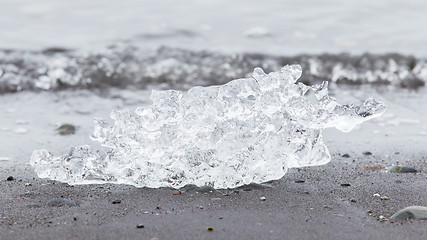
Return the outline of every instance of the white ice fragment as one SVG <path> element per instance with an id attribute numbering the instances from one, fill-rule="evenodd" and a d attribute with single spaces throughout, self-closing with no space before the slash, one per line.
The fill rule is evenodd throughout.
<path id="1" fill-rule="evenodd" d="M 221 86 L 195 87 L 184 94 L 176 90 L 153 91 L 151 97 L 152 105 L 137 108 L 134 113 L 127 110 L 113 111 L 110 116 L 114 121 L 112 125 L 101 119 L 95 118 L 95 130 L 91 138 L 110 150 L 104 154 L 93 153 L 89 146 L 73 147 L 69 153 L 58 157 L 53 156 L 46 150 L 34 151 L 30 162 L 39 176 L 74 184 L 99 183 L 120 183 L 133 185 L 139 187 L 181 187 L 187 184 L 205 185 L 217 188 L 231 188 L 251 183 L 258 183 L 281 178 L 289 168 L 325 164 L 330 161 L 330 154 L 322 139 L 322 130 L 327 127 L 335 127 L 343 131 L 349 131 L 359 124 L 384 112 L 387 107 L 380 101 L 370 98 L 361 104 L 340 105 L 328 95 L 327 83 L 310 87 L 297 81 L 302 71 L 299 65 L 286 66 L 279 72 L 265 73 L 259 68 L 254 69 L 252 78 L 234 80 Z"/>
<path id="2" fill-rule="evenodd" d="M 344 132 L 349 132 L 357 126 L 365 121 L 379 116 L 385 111 L 386 107 L 381 101 L 370 97 L 362 104 L 341 105 L 337 105 L 333 111 L 337 114 L 333 117 L 331 117 L 330 122 L 325 127 L 334 127 Z M 354 117 L 358 115 L 360 117 Z"/>
<path id="3" fill-rule="evenodd" d="M 44 76 L 40 76 L 39 78 L 35 80 L 35 86 L 38 88 L 46 90 L 50 89 L 56 83 L 56 79 L 52 79 L 47 76 L 43 75 Z"/>
<path id="4" fill-rule="evenodd" d="M 281 69 L 282 77 L 286 78 L 284 79 L 289 79 L 288 75 L 289 77 L 290 75 L 290 82 L 288 83 L 294 83 L 301 77 L 302 73 L 302 67 L 299 65 L 286 65 Z"/>
<path id="5" fill-rule="evenodd" d="M 328 96 L 328 82 L 325 81 L 321 84 L 320 84 L 312 86 L 312 88 L 318 100 L 322 99 L 323 97 Z"/>
<path id="6" fill-rule="evenodd" d="M 255 68 L 252 75 L 254 79 L 258 81 L 260 80 L 267 75 L 261 68 L 257 67 L 258 68 Z"/>

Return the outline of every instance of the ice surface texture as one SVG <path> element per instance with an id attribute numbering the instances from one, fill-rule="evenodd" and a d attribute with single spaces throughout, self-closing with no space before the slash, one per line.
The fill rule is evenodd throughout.
<path id="1" fill-rule="evenodd" d="M 205 87 L 195 87 L 184 93 L 175 90 L 161 91 L 153 91 L 151 95 L 152 105 L 138 108 L 133 113 L 127 110 L 113 111 L 110 116 L 115 122 L 111 126 L 101 119 L 95 119 L 95 130 L 91 138 L 109 149 L 107 154 L 92 153 L 89 146 L 74 147 L 68 154 L 56 158 L 46 150 L 35 151 L 31 158 L 31 164 L 39 176 L 73 184 L 100 183 L 122 183 L 142 187 L 181 187 L 187 184 L 205 185 L 217 188 L 231 188 L 251 183 L 259 183 L 283 177 L 288 168 L 326 164 L 330 159 L 330 155 L 322 140 L 322 129 L 329 127 L 335 127 L 346 132 L 352 130 L 355 126 L 384 112 L 386 106 L 380 101 L 370 98 L 361 104 L 341 105 L 328 95 L 327 82 L 309 87 L 297 81 L 302 72 L 300 65 L 284 66 L 280 72 L 273 72 L 267 75 L 259 68 L 254 69 L 252 78 L 234 80 L 224 85 Z"/>

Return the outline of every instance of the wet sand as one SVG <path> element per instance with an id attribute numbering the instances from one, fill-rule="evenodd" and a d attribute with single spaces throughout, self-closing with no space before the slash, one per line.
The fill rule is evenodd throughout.
<path id="1" fill-rule="evenodd" d="M 427 235 L 426 221 L 390 221 L 390 216 L 402 208 L 414 205 L 427 206 L 426 178 L 427 157 L 425 153 L 396 152 L 391 154 L 392 161 L 383 160 L 384 153 L 371 150 L 373 155 L 365 155 L 361 152 L 351 152 L 333 151 L 332 160 L 328 165 L 297 169 L 290 169 L 284 178 L 262 185 L 243 187 L 237 189 L 214 191 L 199 189 L 184 191 L 179 195 L 173 195 L 174 189 L 141 189 L 124 185 L 88 185 L 74 186 L 39 178 L 32 172 L 30 167 L 5 169 L 0 174 L 0 217 L 0 239 L 258 239 L 424 239 Z M 74 201 L 78 206 L 47 207 L 45 203 L 54 198 L 65 198 Z M 391 173 L 386 169 L 396 164 L 416 168 L 419 173 Z M 362 169 L 373 164 L 380 164 L 384 169 Z M 11 175 L 16 179 L 12 181 L 5 180 Z M 389 199 L 381 200 L 376 193 Z M 345 153 L 350 154 L 349 158 L 341 157 Z M 112 204 L 119 199 L 120 203 Z"/>

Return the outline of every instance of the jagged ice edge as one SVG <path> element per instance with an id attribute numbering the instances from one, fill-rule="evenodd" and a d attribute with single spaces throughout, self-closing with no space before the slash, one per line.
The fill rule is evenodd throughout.
<path id="1" fill-rule="evenodd" d="M 384 112 L 387 107 L 380 101 L 369 97 L 363 104 L 340 105 L 328 95 L 327 82 L 309 87 L 296 81 L 300 78 L 302 71 L 298 64 L 282 68 L 281 72 L 273 72 L 267 75 L 259 67 L 253 71 L 253 78 L 234 80 L 224 85 L 207 87 L 194 87 L 185 95 L 178 91 L 153 91 L 151 97 L 153 105 L 136 109 L 135 116 L 125 110 L 112 112 L 111 116 L 115 121 L 115 126 L 110 126 L 101 119 L 95 119 L 95 130 L 92 138 L 111 150 L 104 156 L 92 152 L 89 146 L 73 147 L 68 155 L 55 157 L 46 150 L 34 151 L 30 162 L 39 176 L 73 184 L 106 183 L 123 183 L 137 186 L 160 187 L 166 186 L 181 187 L 186 184 L 209 185 L 218 188 L 230 188 L 253 182 L 261 182 L 281 178 L 286 172 L 287 168 L 325 164 L 330 161 L 329 151 L 322 142 L 321 133 L 324 128 L 333 127 L 345 132 L 351 131 L 355 126 L 367 120 L 378 116 Z M 226 108 L 219 115 L 226 115 L 224 122 L 230 117 L 236 120 L 250 118 L 252 114 L 261 114 L 260 117 L 275 117 L 279 113 L 284 125 L 288 126 L 287 145 L 279 141 L 273 147 L 283 147 L 284 155 L 280 152 L 270 156 L 254 156 L 259 159 L 250 159 L 250 154 L 243 165 L 250 165 L 260 159 L 268 161 L 261 169 L 250 166 L 244 166 L 227 175 L 221 171 L 211 171 L 216 166 L 221 166 L 224 162 L 215 162 L 209 167 L 198 169 L 198 165 L 187 170 L 186 161 L 209 161 L 210 155 L 221 154 L 195 148 L 195 152 L 190 152 L 178 161 L 166 163 L 167 157 L 175 159 L 175 152 L 180 150 L 180 145 L 175 149 L 168 149 L 173 142 L 186 141 L 187 136 L 176 138 L 165 137 L 172 142 L 161 143 L 158 151 L 150 145 L 144 145 L 144 141 L 149 142 L 150 138 L 155 139 L 160 134 L 168 134 L 175 131 L 167 128 L 176 124 L 184 125 L 180 131 L 186 132 L 188 127 L 179 110 L 181 106 L 192 108 L 195 100 L 212 97 L 209 93 L 217 93 L 214 97 L 219 98 L 218 93 L 223 87 L 225 93 L 234 96 L 227 101 L 243 101 L 243 107 L 238 105 L 236 110 Z M 283 126 L 276 132 L 274 122 L 266 122 L 267 129 L 258 132 L 268 132 L 275 139 Z M 250 112 L 245 104 L 255 101 L 258 106 L 258 112 Z M 152 170 L 152 165 L 156 165 L 156 173 L 144 171 L 143 166 Z M 202 109 L 196 109 L 196 113 L 212 114 Z M 271 142 L 260 146 L 272 150 Z M 288 104 L 284 106 L 272 104 L 268 101 Z M 138 131 L 146 131 L 142 136 L 147 140 L 138 135 Z M 147 156 L 144 152 L 144 148 L 152 151 Z M 275 156 L 282 161 L 267 159 Z M 260 155 L 265 149 L 258 149 Z M 218 99 L 209 99 L 214 103 Z M 193 121 L 201 121 L 196 117 Z M 159 178 L 155 175 L 165 176 Z M 203 133 L 204 129 L 198 129 Z"/>

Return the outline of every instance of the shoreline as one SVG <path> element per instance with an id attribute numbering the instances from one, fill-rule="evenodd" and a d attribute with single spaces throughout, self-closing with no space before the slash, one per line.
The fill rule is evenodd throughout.
<path id="1" fill-rule="evenodd" d="M 351 156 L 347 159 L 341 156 L 346 153 L 333 151 L 332 161 L 326 165 L 289 170 L 283 178 L 269 183 L 270 187 L 247 186 L 227 191 L 214 191 L 192 190 L 173 196 L 173 189 L 159 189 L 137 188 L 125 185 L 79 185 L 75 186 L 38 178 L 31 168 L 0 173 L 1 196 L 0 204 L 1 224 L 0 238 L 29 239 L 35 238 L 48 239 L 156 239 L 308 239 L 421 239 L 426 236 L 425 220 L 411 221 L 389 221 L 390 216 L 402 208 L 414 205 L 425 206 L 427 201 L 425 187 L 427 159 L 425 153 L 403 152 L 393 155 L 393 162 L 380 159 L 383 154 L 374 152 L 368 157 L 360 151 L 345 152 Z M 46 203 L 55 198 L 65 198 L 74 201 L 78 206 L 47 207 Z M 397 164 L 418 169 L 418 173 L 392 173 L 385 169 Z M 377 164 L 387 168 L 370 170 L 362 167 Z M 387 196 L 388 200 L 382 200 L 373 194 Z M 13 181 L 6 180 L 9 175 L 15 177 Z M 112 204 L 119 199 L 120 203 Z"/>

